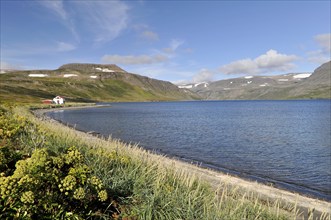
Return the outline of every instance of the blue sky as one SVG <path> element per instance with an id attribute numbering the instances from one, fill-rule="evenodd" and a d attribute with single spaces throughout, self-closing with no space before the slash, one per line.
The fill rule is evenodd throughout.
<path id="1" fill-rule="evenodd" d="M 321 64 L 330 60 L 330 1 L 143 1 L 85 1 L 21 1 L 1 0 L 1 69 L 55 69 L 66 63 L 87 63 L 116 64 L 130 72 L 173 82 L 197 82 L 238 77 L 248 75 L 269 75 L 296 72 L 311 72 Z"/>

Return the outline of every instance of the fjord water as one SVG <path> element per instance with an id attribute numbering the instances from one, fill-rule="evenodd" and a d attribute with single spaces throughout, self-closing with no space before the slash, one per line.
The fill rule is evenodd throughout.
<path id="1" fill-rule="evenodd" d="M 50 116 L 65 123 L 69 123 L 79 129 L 87 131 L 94 131 L 106 136 L 111 136 L 126 142 L 137 143 L 141 146 L 160 153 L 178 157 L 185 160 L 198 162 L 205 166 L 247 178 L 273 184 L 278 187 L 331 201 L 331 137 L 330 100 L 296 100 L 294 101 L 212 101 L 137 103 L 111 103 L 111 107 L 57 111 L 49 113 Z"/>

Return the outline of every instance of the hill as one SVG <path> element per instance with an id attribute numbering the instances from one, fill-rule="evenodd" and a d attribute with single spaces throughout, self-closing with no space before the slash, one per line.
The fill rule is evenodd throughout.
<path id="1" fill-rule="evenodd" d="M 331 98 L 331 61 L 330 61 L 326 63 L 317 68 L 310 77 L 303 81 L 290 91 L 290 94 L 295 97 L 302 98 Z"/>
<path id="2" fill-rule="evenodd" d="M 55 70 L 38 70 L 16 71 L 4 74 L 0 74 L 0 100 L 5 101 L 32 102 L 39 102 L 43 99 L 50 99 L 58 95 L 64 96 L 68 101 L 89 102 L 124 101 L 153 101 L 176 100 L 188 100 L 197 99 L 196 95 L 188 90 L 181 89 L 169 82 L 154 79 L 136 74 L 129 73 L 115 65 L 87 64 L 66 64 Z"/>
<path id="3" fill-rule="evenodd" d="M 299 99 L 322 98 L 331 98 L 330 72 L 330 62 L 323 64 L 312 73 L 289 73 L 284 75 L 270 76 L 249 76 L 238 78 L 215 81 L 216 82 L 206 82 L 194 84 L 182 85 L 178 87 L 189 89 L 196 93 L 204 99 L 211 100 L 235 100 L 269 99 Z"/>

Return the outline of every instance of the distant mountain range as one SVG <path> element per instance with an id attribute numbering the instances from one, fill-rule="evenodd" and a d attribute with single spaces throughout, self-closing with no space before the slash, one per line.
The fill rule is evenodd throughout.
<path id="1" fill-rule="evenodd" d="M 180 100 L 211 100 L 262 99 L 290 99 L 331 98 L 330 73 L 331 61 L 322 65 L 312 73 L 291 73 L 283 75 L 273 76 L 249 76 L 212 82 L 204 82 L 177 86 L 169 82 L 155 79 L 127 72 L 116 65 L 88 64 L 73 63 L 64 65 L 55 70 L 36 70 L 12 71 L 0 74 L 0 101 L 35 102 L 40 102 L 44 99 L 50 99 L 58 95 L 63 96 L 69 101 L 88 102 L 136 101 L 157 101 Z"/>
<path id="2" fill-rule="evenodd" d="M 241 100 L 246 99 L 250 100 L 255 99 L 299 99 L 322 98 L 331 98 L 330 71 L 331 73 L 330 67 L 331 61 L 320 66 L 312 73 L 289 73 L 284 75 L 268 76 L 248 76 L 239 78 L 229 79 L 211 82 L 204 82 L 192 84 L 179 85 L 180 88 L 186 88 L 199 95 L 202 99 L 211 100 Z"/>

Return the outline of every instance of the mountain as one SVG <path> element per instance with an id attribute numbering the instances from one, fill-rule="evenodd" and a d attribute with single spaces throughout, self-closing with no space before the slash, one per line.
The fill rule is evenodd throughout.
<path id="1" fill-rule="evenodd" d="M 284 75 L 270 76 L 249 76 L 238 78 L 222 80 L 207 83 L 207 82 L 192 84 L 181 85 L 178 87 L 189 89 L 205 99 L 210 100 L 233 100 L 272 99 L 298 99 L 321 98 L 331 98 L 330 71 L 330 62 L 323 64 L 312 73 L 289 73 Z"/>
<path id="2" fill-rule="evenodd" d="M 187 100 L 198 99 L 198 96 L 189 90 L 181 89 L 169 82 L 155 79 L 127 72 L 116 65 L 88 64 L 73 63 L 64 65 L 55 70 L 38 70 L 16 71 L 4 74 L 0 74 L 0 101 L 10 101 L 15 100 L 19 102 L 39 102 L 43 99 L 51 99 L 57 95 L 64 96 L 68 101 L 91 102 L 122 101 L 154 101 L 177 100 Z"/>
<path id="3" fill-rule="evenodd" d="M 299 97 L 322 98 L 331 98 L 331 61 L 330 61 L 326 63 L 317 68 L 309 78 L 301 83 L 291 91 L 290 91 L 292 95 L 297 95 L 295 96 L 301 98 Z"/>
<path id="4" fill-rule="evenodd" d="M 326 86 L 330 86 L 331 66 L 331 61 L 330 61 L 326 63 L 325 63 L 316 69 L 309 79 L 307 80 L 312 84 L 317 85 L 321 85 L 321 84 Z"/>
<path id="5" fill-rule="evenodd" d="M 97 64 L 83 64 L 79 63 L 65 64 L 55 70 L 37 70 L 13 71 L 0 74 L 0 102 L 11 101 L 24 102 L 28 103 L 35 102 L 40 102 L 44 99 L 51 99 L 57 95 L 64 96 L 68 101 L 85 102 L 138 101 L 194 100 L 196 99 L 213 100 L 229 100 L 278 99 L 290 99 L 331 98 L 330 73 L 331 61 L 320 66 L 312 73 L 289 73 L 284 75 L 270 76 L 249 76 L 212 82 L 204 82 L 177 86 L 167 81 L 158 80 L 136 74 L 130 73 L 113 64 L 109 65 Z"/>

